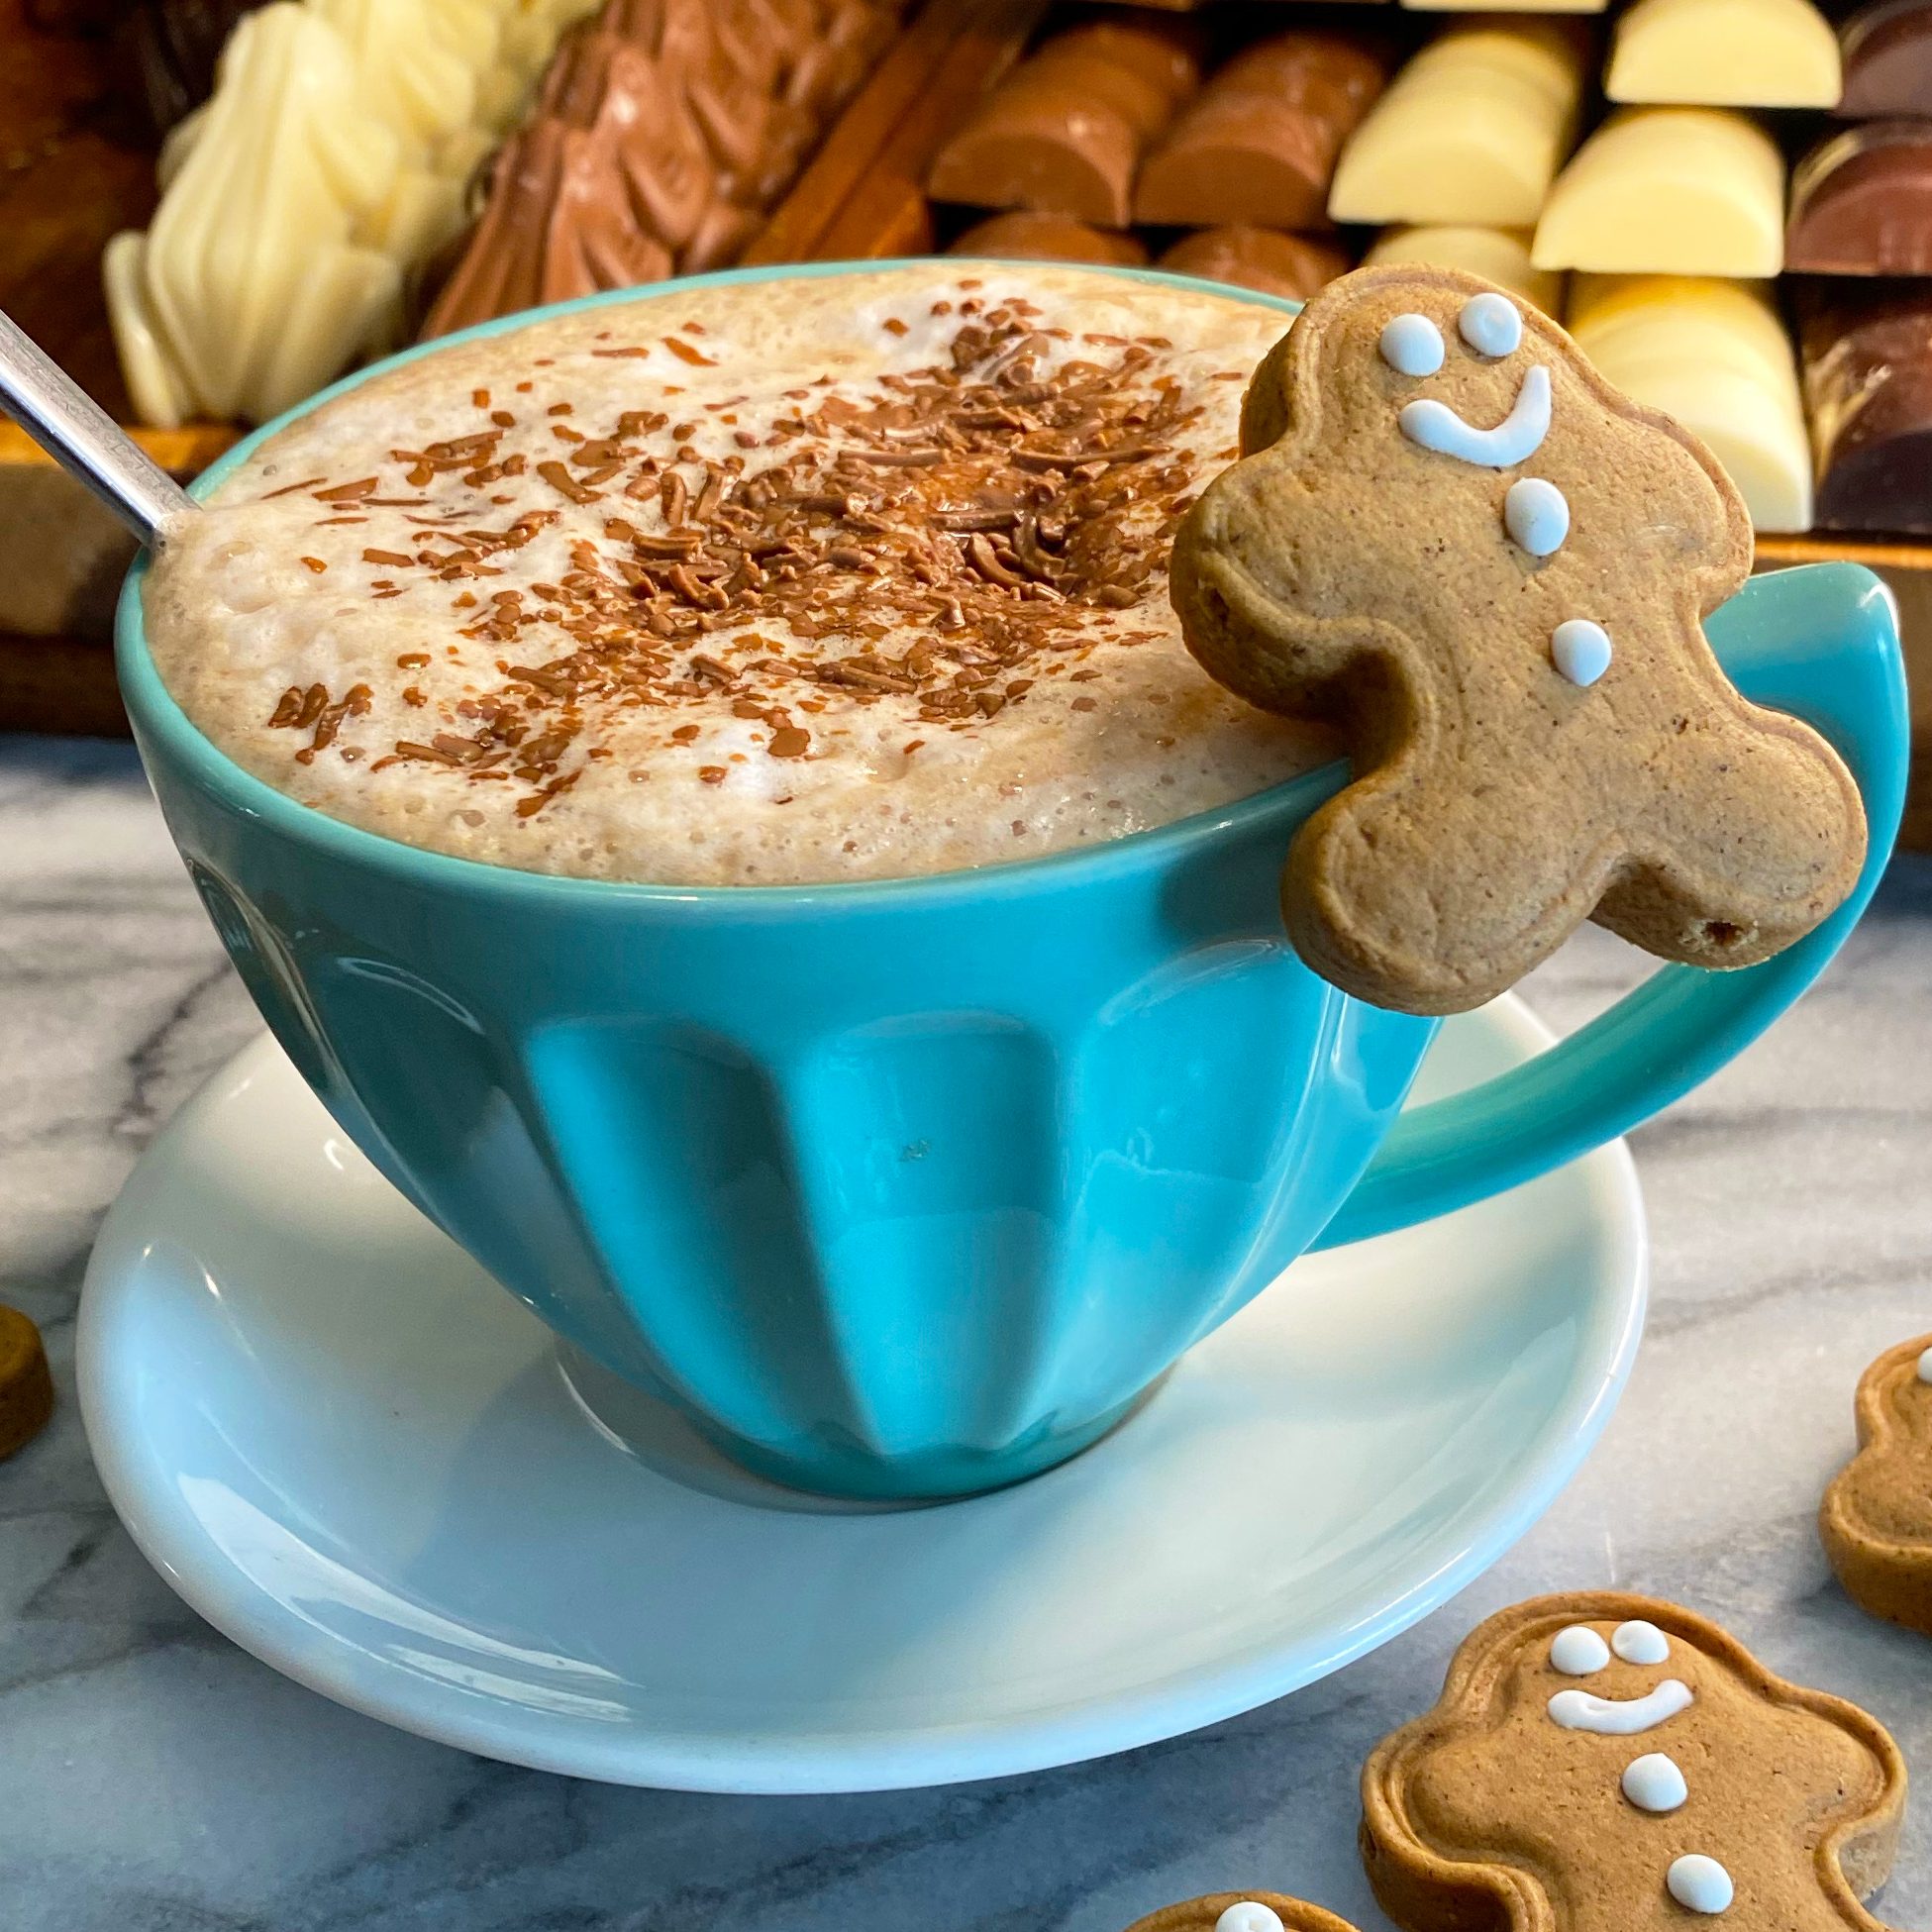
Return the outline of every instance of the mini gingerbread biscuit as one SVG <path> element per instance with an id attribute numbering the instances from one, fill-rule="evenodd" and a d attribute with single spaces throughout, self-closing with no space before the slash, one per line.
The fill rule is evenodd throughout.
<path id="1" fill-rule="evenodd" d="M 1280 1894 L 1269 1892 L 1226 1892 L 1205 1895 L 1166 1907 L 1136 1922 L 1127 1932 L 1357 1932 L 1348 1922 L 1318 1906 Z"/>
<path id="2" fill-rule="evenodd" d="M 51 1416 L 55 1392 L 39 1331 L 29 1317 L 11 1307 L 0 1305 L 0 1461 L 14 1454 L 40 1433 Z"/>
<path id="3" fill-rule="evenodd" d="M 1832 1568 L 1851 1598 L 1871 1614 L 1932 1634 L 1932 1334 L 1893 1347 L 1871 1365 L 1859 1380 L 1855 1407 L 1859 1452 L 1826 1488 L 1820 1512 L 1820 1532 Z"/>
<path id="4" fill-rule="evenodd" d="M 1385 1912 L 1407 1932 L 1659 1932 L 1713 1914 L 1754 1932 L 1882 1932 L 1862 1904 L 1888 1876 L 1903 1808 L 1907 1773 L 1895 1743 L 1878 1722 L 1849 1702 L 1778 1679 L 1717 1625 L 1672 1603 L 1623 1594 L 1582 1592 L 1535 1598 L 1492 1615 L 1460 1646 L 1436 1708 L 1381 1742 L 1364 1768 L 1362 1849 L 1371 1883 Z"/>
<path id="5" fill-rule="evenodd" d="M 1610 389 L 1558 325 L 1501 289 L 1459 271 L 1391 262 L 1352 272 L 1318 294 L 1256 372 L 1243 407 L 1242 459 L 1210 485 L 1176 534 L 1170 589 L 1190 649 L 1212 676 L 1264 709 L 1338 725 L 1354 755 L 1354 780 L 1302 826 L 1282 876 L 1288 934 L 1313 969 L 1372 1004 L 1430 1015 L 1469 1009 L 1503 991 L 1588 917 L 1658 956 L 1709 966 L 1746 966 L 1812 931 L 1851 892 L 1865 855 L 1865 815 L 1853 780 L 1833 751 L 1804 724 L 1745 701 L 1716 664 L 1700 621 L 1744 582 L 1754 555 L 1747 509 L 1707 449 L 1672 421 Z"/>

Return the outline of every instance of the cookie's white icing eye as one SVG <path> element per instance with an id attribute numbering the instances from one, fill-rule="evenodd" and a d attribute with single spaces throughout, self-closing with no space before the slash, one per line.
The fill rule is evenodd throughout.
<path id="1" fill-rule="evenodd" d="M 1384 361 L 1401 374 L 1417 377 L 1433 374 L 1441 368 L 1445 357 L 1445 346 L 1440 329 L 1431 319 L 1418 313 L 1405 313 L 1392 318 L 1382 329 L 1378 342 L 1379 352 Z"/>
<path id="2" fill-rule="evenodd" d="M 1638 1665 L 1658 1665 L 1668 1661 L 1671 1653 L 1668 1638 L 1654 1623 L 1641 1619 L 1620 1623 L 1610 1638 L 1611 1647 L 1617 1657 L 1626 1662 Z"/>
<path id="3" fill-rule="evenodd" d="M 1589 1675 L 1606 1668 L 1610 1661 L 1610 1651 L 1601 1635 L 1586 1625 L 1573 1625 L 1559 1631 L 1551 1644 L 1549 1659 L 1552 1668 L 1567 1676 Z"/>
<path id="4" fill-rule="evenodd" d="M 1493 292 L 1484 292 L 1470 299 L 1462 309 L 1458 323 L 1459 334 L 1470 347 L 1484 356 L 1499 357 L 1512 354 L 1521 344 L 1523 330 L 1520 311 L 1506 296 Z"/>

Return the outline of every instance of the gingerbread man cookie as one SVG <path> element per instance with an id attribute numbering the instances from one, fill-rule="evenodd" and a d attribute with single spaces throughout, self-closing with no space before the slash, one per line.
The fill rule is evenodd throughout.
<path id="1" fill-rule="evenodd" d="M 1356 270 L 1319 293 L 1255 374 L 1243 409 L 1242 459 L 1207 488 L 1175 537 L 1170 589 L 1190 649 L 1213 677 L 1264 709 L 1337 723 L 1354 755 L 1355 779 L 1305 824 L 1291 849 L 1281 890 L 1289 936 L 1315 970 L 1371 1003 L 1430 1015 L 1473 1008 L 1515 982 L 1587 917 L 1665 958 L 1713 966 L 1750 966 L 1801 938 L 1843 901 L 1859 877 L 1866 838 L 1861 798 L 1841 761 L 1809 727 L 1745 701 L 1712 657 L 1699 621 L 1743 584 L 1753 560 L 1752 529 L 1739 495 L 1700 442 L 1605 384 L 1559 326 L 1506 292 L 1459 271 L 1392 263 Z"/>
<path id="2" fill-rule="evenodd" d="M 1871 1614 L 1932 1634 L 1932 1334 L 1896 1346 L 1872 1363 L 1859 1381 L 1855 1410 L 1860 1451 L 1827 1487 L 1820 1513 L 1820 1531 L 1831 1566 L 1851 1598 Z"/>
<path id="3" fill-rule="evenodd" d="M 1357 1932 L 1348 1922 L 1318 1906 L 1280 1894 L 1269 1892 L 1226 1892 L 1202 1896 L 1166 1907 L 1136 1922 L 1127 1932 Z"/>
<path id="4" fill-rule="evenodd" d="M 1905 1765 L 1888 1733 L 1853 1704 L 1777 1678 L 1715 1624 L 1672 1603 L 1611 1592 L 1535 1598 L 1492 1615 L 1460 1646 L 1436 1707 L 1377 1746 L 1363 1771 L 1362 1850 L 1372 1885 L 1387 1914 L 1408 1932 L 1675 1932 L 1702 1916 L 1721 1917 L 1742 1932 L 1882 1932 L 1861 1904 L 1888 1876 L 1905 1797 Z"/>

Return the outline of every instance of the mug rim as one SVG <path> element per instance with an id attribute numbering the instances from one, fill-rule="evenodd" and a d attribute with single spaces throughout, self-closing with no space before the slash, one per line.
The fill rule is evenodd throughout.
<path id="1" fill-rule="evenodd" d="M 141 593 L 151 556 L 143 550 L 123 580 L 115 611 L 115 646 L 118 680 L 144 754 L 151 744 L 198 785 L 263 828 L 347 862 L 412 875 L 421 887 L 589 896 L 610 906 L 686 904 L 780 910 L 791 904 L 866 905 L 960 893 L 1053 888 L 1075 865 L 1103 875 L 1147 864 L 1169 865 L 1211 840 L 1279 815 L 1298 819 L 1338 787 L 1347 761 L 1332 761 L 1266 789 L 1153 828 L 1025 859 L 884 878 L 790 883 L 686 885 L 538 871 L 436 851 L 357 826 L 294 799 L 250 771 L 203 733 L 168 691 L 149 652 Z M 188 487 L 197 500 L 215 489 L 267 440 L 306 415 L 377 375 L 462 343 L 494 337 L 560 315 L 651 299 L 685 288 L 828 277 L 944 264 L 953 257 L 913 256 L 743 266 L 602 291 L 498 317 L 403 349 L 341 377 L 247 435 L 206 468 Z M 1053 268 L 1232 297 L 1293 317 L 1302 303 L 1189 274 L 1112 264 L 1053 264 Z M 961 264 L 1035 270 L 1041 263 L 1005 257 L 958 257 Z"/>

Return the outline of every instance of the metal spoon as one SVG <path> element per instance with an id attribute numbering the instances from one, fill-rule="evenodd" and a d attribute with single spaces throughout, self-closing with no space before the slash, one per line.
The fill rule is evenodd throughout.
<path id="1" fill-rule="evenodd" d="M 199 509 L 185 491 L 139 448 L 4 312 L 0 312 L 0 407 L 71 474 L 89 488 L 146 546 L 153 548 L 171 524 Z"/>

